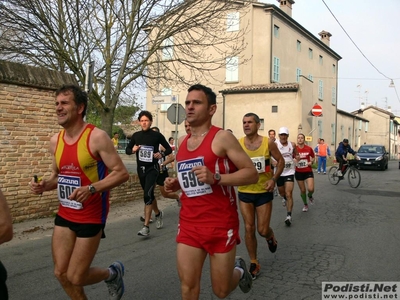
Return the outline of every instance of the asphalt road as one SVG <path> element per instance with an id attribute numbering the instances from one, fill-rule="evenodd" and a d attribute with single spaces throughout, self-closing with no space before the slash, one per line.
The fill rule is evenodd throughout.
<path id="1" fill-rule="evenodd" d="M 298 187 L 294 190 L 295 202 L 292 227 L 286 227 L 283 221 L 286 214 L 279 197 L 275 200 L 271 225 L 275 232 L 278 242 L 278 251 L 274 254 L 270 253 L 264 241 L 259 237 L 259 258 L 261 265 L 261 276 L 254 282 L 252 290 L 247 294 L 243 294 L 238 288 L 226 299 L 321 299 L 321 281 L 400 281 L 400 219 L 398 215 L 400 208 L 400 171 L 397 161 L 391 161 L 387 171 L 361 171 L 362 179 L 361 185 L 356 189 L 351 188 L 346 181 L 342 181 L 336 186 L 331 186 L 326 175 L 315 175 L 316 186 L 315 203 L 306 214 L 301 211 L 302 207 Z M 106 231 L 107 238 L 102 241 L 93 265 L 105 267 L 115 260 L 121 260 L 126 266 L 125 278 L 126 292 L 123 299 L 180 299 L 179 282 L 176 270 L 175 237 L 178 218 L 178 208 L 174 200 L 163 200 L 159 202 L 165 213 L 164 227 L 158 231 L 152 224 L 150 238 L 143 238 L 136 235 L 141 226 L 139 217 L 143 210 L 143 204 L 139 201 L 116 207 L 112 207 Z M 52 219 L 43 219 L 15 225 L 16 231 L 14 240 L 0 247 L 0 258 L 9 270 L 8 284 L 11 300 L 43 300 L 68 299 L 52 273 L 53 266 L 50 249 Z M 212 293 L 209 276 L 208 260 L 204 266 L 200 299 L 217 299 Z M 88 298 L 97 300 L 108 299 L 106 285 L 100 283 L 86 288 Z M 244 241 L 238 247 L 237 252 L 248 261 Z M 243 225 L 241 231 L 243 236 Z"/>

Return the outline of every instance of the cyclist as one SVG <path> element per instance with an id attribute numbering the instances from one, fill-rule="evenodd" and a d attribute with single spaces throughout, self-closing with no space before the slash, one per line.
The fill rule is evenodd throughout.
<path id="1" fill-rule="evenodd" d="M 357 153 L 350 147 L 348 139 L 344 139 L 343 142 L 340 142 L 338 147 L 335 153 L 336 159 L 338 163 L 339 161 L 339 170 L 337 171 L 337 175 L 339 176 L 343 176 L 342 172 L 343 168 L 343 165 L 344 161 L 347 161 L 347 154 L 350 153 L 354 155 Z"/>

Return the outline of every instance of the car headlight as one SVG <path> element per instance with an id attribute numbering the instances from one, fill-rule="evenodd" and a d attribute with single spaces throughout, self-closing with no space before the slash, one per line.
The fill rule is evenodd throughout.
<path id="1" fill-rule="evenodd" d="M 378 157 L 374 160 L 379 161 L 383 159 L 383 156 L 380 156 Z"/>

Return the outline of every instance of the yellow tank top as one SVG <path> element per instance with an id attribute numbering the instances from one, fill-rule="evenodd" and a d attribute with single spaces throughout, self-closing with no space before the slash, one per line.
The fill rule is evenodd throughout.
<path id="1" fill-rule="evenodd" d="M 259 179 L 257 183 L 249 185 L 241 186 L 237 187 L 239 192 L 256 194 L 265 193 L 266 191 L 265 187 L 265 183 L 272 178 L 272 174 L 270 164 L 270 154 L 268 145 L 269 141 L 268 137 L 263 137 L 263 140 L 259 148 L 253 151 L 246 148 L 244 142 L 244 136 L 238 140 L 240 144 L 244 150 L 252 160 L 254 165 L 257 170 L 259 174 Z"/>

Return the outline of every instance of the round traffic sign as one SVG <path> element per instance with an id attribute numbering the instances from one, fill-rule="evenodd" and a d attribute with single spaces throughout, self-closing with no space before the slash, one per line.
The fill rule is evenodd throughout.
<path id="1" fill-rule="evenodd" d="M 316 116 L 317 117 L 322 115 L 322 108 L 319 104 L 315 104 L 312 108 L 311 112 L 313 116 Z"/>

